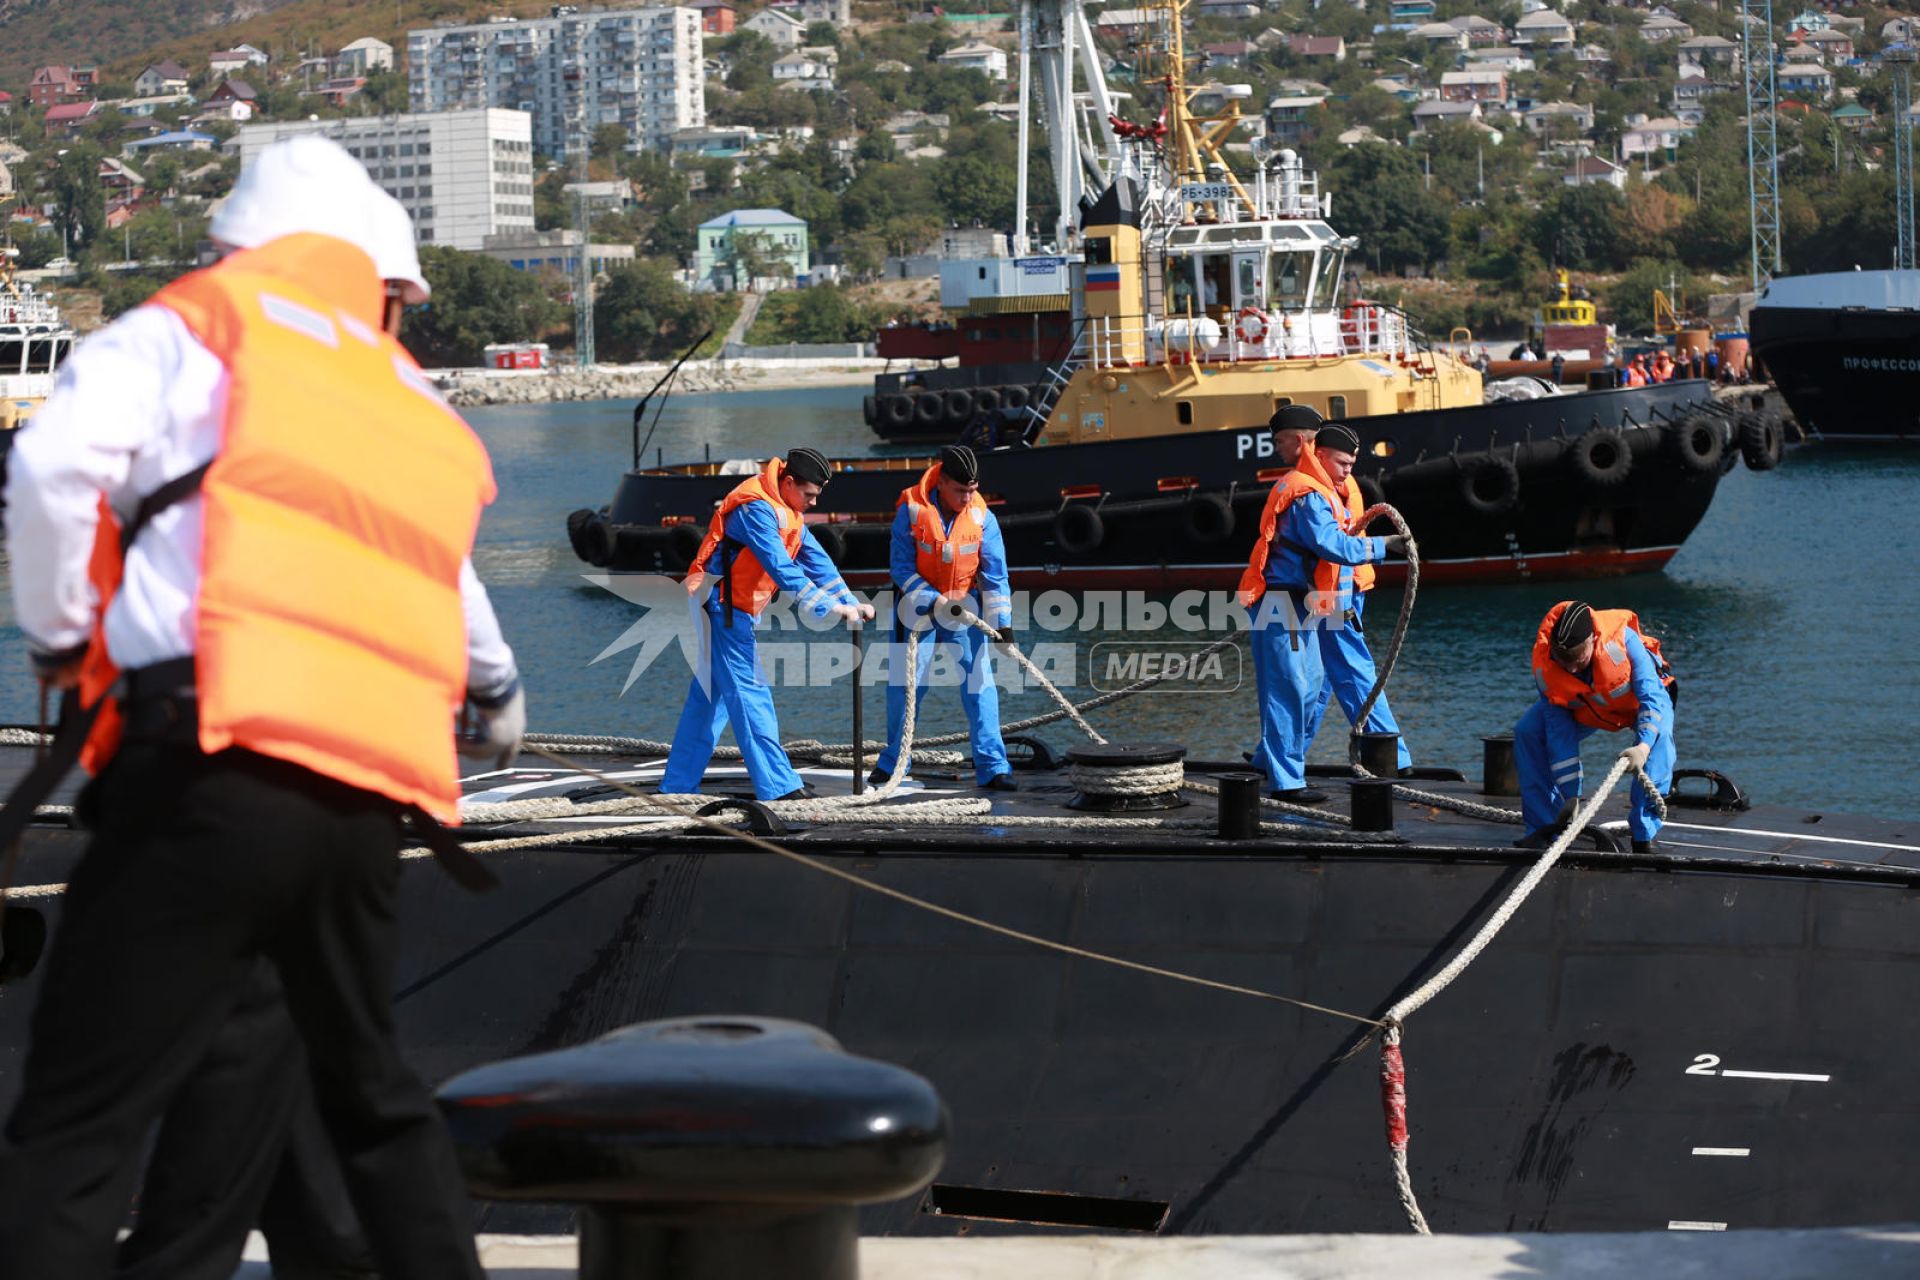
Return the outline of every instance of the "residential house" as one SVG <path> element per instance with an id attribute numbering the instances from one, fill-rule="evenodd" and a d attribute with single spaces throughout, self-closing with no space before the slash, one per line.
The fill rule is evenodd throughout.
<path id="1" fill-rule="evenodd" d="M 365 76 L 338 76 L 327 80 L 316 89 L 310 91 L 311 95 L 321 98 L 336 108 L 342 108 L 365 87 L 367 81 Z"/>
<path id="2" fill-rule="evenodd" d="M 1438 100 L 1420 102 L 1412 109 L 1413 133 L 1420 134 L 1437 124 L 1477 122 L 1483 120 L 1484 112 L 1481 103 Z"/>
<path id="3" fill-rule="evenodd" d="M 1547 47 L 1572 48 L 1575 42 L 1575 32 L 1572 22 L 1553 9 L 1542 9 L 1524 15 L 1517 20 L 1512 30 L 1511 44 L 1533 48 Z"/>
<path id="4" fill-rule="evenodd" d="M 105 156 L 98 166 L 98 179 L 109 201 L 134 199 L 145 187 L 145 178 L 121 159 Z"/>
<path id="5" fill-rule="evenodd" d="M 1522 113 L 1522 123 L 1534 135 L 1584 135 L 1594 128 L 1594 111 L 1590 105 L 1564 101 L 1553 101 L 1533 104 Z"/>
<path id="6" fill-rule="evenodd" d="M 1824 101 L 1832 95 L 1834 86 L 1833 73 L 1820 65 L 1808 63 L 1786 63 L 1775 69 L 1778 93 Z"/>
<path id="7" fill-rule="evenodd" d="M 1251 0 L 1199 0 L 1193 7 L 1196 16 L 1210 18 L 1233 20 L 1244 20 L 1258 17 L 1261 11 L 1259 5 Z"/>
<path id="8" fill-rule="evenodd" d="M 1821 10 L 1808 8 L 1788 21 L 1787 28 L 1790 38 L 1794 33 L 1799 33 L 1828 30 L 1833 25 L 1830 16 Z"/>
<path id="9" fill-rule="evenodd" d="M 738 11 L 737 7 L 728 0 L 692 0 L 688 7 L 693 8 L 701 14 L 702 31 L 707 34 L 721 36 L 731 35 L 735 28 Z"/>
<path id="10" fill-rule="evenodd" d="M 190 130 L 176 130 L 126 142 L 122 148 L 123 154 L 138 155 L 160 151 L 211 151 L 217 146 L 218 140 L 214 135 Z"/>
<path id="11" fill-rule="evenodd" d="M 1656 14 L 1643 21 L 1639 33 L 1642 40 L 1651 43 L 1675 42 L 1690 40 L 1696 35 L 1694 28 L 1677 18 Z"/>
<path id="12" fill-rule="evenodd" d="M 1639 156 L 1672 158 L 1683 140 L 1693 134 L 1694 127 L 1672 116 L 1633 123 L 1622 134 L 1618 153 L 1625 162 Z"/>
<path id="13" fill-rule="evenodd" d="M 590 213 L 624 213 L 634 208 L 641 200 L 641 193 L 634 183 L 626 179 L 565 183 L 562 189 L 562 203 L 571 211 L 582 197 Z"/>
<path id="14" fill-rule="evenodd" d="M 229 78 L 223 80 L 206 96 L 205 103 L 210 106 L 215 106 L 230 102 L 241 102 L 251 105 L 257 105 L 258 95 L 250 83 L 244 80 Z"/>
<path id="15" fill-rule="evenodd" d="M 754 31 L 768 39 L 777 49 L 790 50 L 797 48 L 804 39 L 806 24 L 785 10 L 768 8 L 756 14 L 741 25 L 745 29 Z"/>
<path id="16" fill-rule="evenodd" d="M 1713 95 L 1730 91 L 1733 86 L 1726 82 L 1712 80 L 1704 75 L 1684 75 L 1676 83 L 1671 100 L 1674 116 L 1688 125 L 1697 125 L 1705 118 L 1705 100 Z"/>
<path id="17" fill-rule="evenodd" d="M 799 82 L 805 88 L 831 91 L 833 87 L 833 68 L 823 61 L 797 50 L 779 57 L 771 65 L 771 75 L 776 84 Z"/>
<path id="18" fill-rule="evenodd" d="M 852 23 L 851 0 L 800 0 L 798 15 L 804 24 L 823 22 L 839 28 L 849 27 Z"/>
<path id="19" fill-rule="evenodd" d="M 98 102 L 86 101 L 61 103 L 47 108 L 42 121 L 49 135 L 64 137 L 74 137 L 80 129 L 98 116 L 102 109 Z"/>
<path id="20" fill-rule="evenodd" d="M 144 97 L 137 97 L 105 103 L 102 106 L 113 106 L 125 116 L 142 119 L 150 118 L 161 110 L 190 106 L 194 101 L 189 94 L 183 92 Z"/>
<path id="21" fill-rule="evenodd" d="M 750 125 L 727 125 L 683 129 L 675 132 L 671 139 L 671 152 L 674 157 L 690 159 L 736 158 L 751 151 L 761 140 L 762 135 Z"/>
<path id="22" fill-rule="evenodd" d="M 203 127 L 216 123 L 245 123 L 251 121 L 256 113 L 253 101 L 235 98 L 218 102 L 209 102 L 188 121 L 189 127 Z"/>
<path id="23" fill-rule="evenodd" d="M 13 95 L 6 91 L 0 91 L 0 117 L 11 116 L 13 108 Z"/>
<path id="24" fill-rule="evenodd" d="M 1332 94 L 1328 85 L 1312 79 L 1300 77 L 1284 77 L 1275 84 L 1275 96 L 1287 97 L 1302 96 L 1318 96 L 1324 98 Z"/>
<path id="25" fill-rule="evenodd" d="M 1294 56 L 1304 59 L 1328 59 L 1338 63 L 1344 61 L 1347 55 L 1344 39 L 1338 36 L 1319 36 L 1302 34 L 1288 36 L 1287 46 Z"/>
<path id="26" fill-rule="evenodd" d="M 1448 19 L 1448 23 L 1465 33 L 1470 47 L 1488 47 L 1504 44 L 1506 37 L 1506 30 L 1501 24 L 1476 14 L 1469 14 Z"/>
<path id="27" fill-rule="evenodd" d="M 251 46 L 243 45 L 234 49 L 217 52 L 209 56 L 209 68 L 216 77 L 226 77 L 246 71 L 250 66 L 264 66 L 268 60 L 265 54 Z"/>
<path id="28" fill-rule="evenodd" d="M 1390 95 L 1405 103 L 1416 103 L 1428 96 L 1418 87 L 1400 77 L 1381 77 L 1370 82 L 1370 87 Z"/>
<path id="29" fill-rule="evenodd" d="M 928 137 L 943 142 L 951 125 L 951 116 L 947 113 L 930 113 L 911 110 L 896 114 L 881 124 L 881 130 L 893 138 L 897 146 L 922 137 Z"/>
<path id="30" fill-rule="evenodd" d="M 1452 48 L 1465 51 L 1469 46 L 1469 38 L 1464 30 L 1448 22 L 1431 22 L 1416 27 L 1408 34 L 1413 39 L 1426 41 L 1429 48 Z"/>
<path id="31" fill-rule="evenodd" d="M 1605 47 L 1595 44 L 1586 44 L 1575 49 L 1573 55 L 1575 62 L 1590 70 L 1605 66 L 1610 66 L 1612 61 L 1611 53 Z"/>
<path id="32" fill-rule="evenodd" d="M 1390 0 L 1389 12 L 1391 23 L 1398 24 L 1417 25 L 1435 20 L 1436 6 L 1434 0 Z"/>
<path id="33" fill-rule="evenodd" d="M 332 72 L 336 78 L 363 77 L 374 71 L 390 71 L 394 69 L 394 51 L 391 45 L 374 37 L 362 37 L 343 46 L 333 60 Z"/>
<path id="34" fill-rule="evenodd" d="M 1325 100 L 1322 96 L 1301 96 L 1276 97 L 1268 101 L 1264 112 L 1267 139 L 1274 146 L 1298 146 L 1310 136 L 1319 122 L 1319 110 Z"/>
<path id="35" fill-rule="evenodd" d="M 982 71 L 990 80 L 1004 82 L 1008 75 L 1008 63 L 1006 51 L 981 41 L 957 46 L 939 55 L 937 61 L 946 66 L 966 70 Z"/>
<path id="36" fill-rule="evenodd" d="M 1343 131 L 1336 136 L 1336 141 L 1340 146 L 1348 148 L 1367 143 L 1384 143 L 1388 140 L 1380 137 L 1372 127 L 1364 124 Z"/>
<path id="37" fill-rule="evenodd" d="M 810 271 L 807 223 L 779 209 L 746 209 L 731 211 L 702 223 L 698 228 L 693 276 L 695 289 L 726 291 L 790 282 Z M 760 260 L 743 262 L 742 257 Z M 744 273 L 754 271 L 751 279 Z"/>
<path id="38" fill-rule="evenodd" d="M 136 95 L 146 97 L 187 93 L 191 73 L 172 60 L 164 60 L 146 67 L 133 81 L 133 88 Z"/>
<path id="39" fill-rule="evenodd" d="M 1460 69 L 1477 71 L 1498 70 L 1510 75 L 1536 70 L 1535 60 L 1528 51 L 1510 46 L 1495 46 L 1468 51 Z"/>
<path id="40" fill-rule="evenodd" d="M 1569 187 L 1605 185 L 1624 192 L 1626 185 L 1626 171 L 1624 167 L 1612 163 L 1600 157 L 1588 154 L 1579 157 L 1563 176 L 1563 184 Z"/>
<path id="41" fill-rule="evenodd" d="M 35 71 L 29 83 L 27 94 L 28 100 L 32 105 L 45 108 L 84 100 L 88 95 L 88 88 L 69 66 L 48 65 Z"/>
<path id="42" fill-rule="evenodd" d="M 1909 43 L 1920 42 L 1920 18 L 1910 17 L 1895 17 L 1884 23 L 1880 30 L 1880 37 L 1883 43 Z"/>
<path id="43" fill-rule="evenodd" d="M 1719 36 L 1696 36 L 1681 42 L 1676 48 L 1681 63 L 1695 65 L 1702 68 L 1725 67 L 1730 68 L 1738 65 L 1740 60 L 1740 45 L 1735 41 Z"/>
<path id="44" fill-rule="evenodd" d="M 1855 55 L 1855 46 L 1851 37 L 1836 29 L 1805 33 L 1796 44 L 1789 46 L 1785 56 L 1788 61 L 1814 61 L 1831 68 L 1851 61 Z"/>
<path id="45" fill-rule="evenodd" d="M 0 201 L 8 200 L 14 195 L 15 186 L 10 169 L 5 162 L 0 162 Z"/>
<path id="46" fill-rule="evenodd" d="M 1254 54 L 1258 52 L 1258 47 L 1249 41 L 1230 41 L 1203 45 L 1205 63 L 1208 68 L 1243 68 Z"/>
<path id="47" fill-rule="evenodd" d="M 1497 70 L 1462 70 L 1443 73 L 1440 79 L 1440 95 L 1442 102 L 1473 102 L 1487 104 L 1504 104 L 1508 94 L 1508 81 L 1504 72 Z"/>
<path id="48" fill-rule="evenodd" d="M 1134 8 L 1109 8 L 1101 11 L 1093 23 L 1096 31 L 1129 40 L 1145 33 L 1156 21 L 1154 11 Z"/>
<path id="49" fill-rule="evenodd" d="M 888 59 L 873 63 L 872 70 L 878 73 L 905 75 L 911 75 L 914 69 L 908 64 L 898 60 Z"/>
<path id="50" fill-rule="evenodd" d="M 1855 102 L 1850 102 L 1833 111 L 1832 118 L 1837 125 L 1852 132 L 1860 132 L 1872 127 L 1875 122 L 1875 116 L 1871 111 Z"/>

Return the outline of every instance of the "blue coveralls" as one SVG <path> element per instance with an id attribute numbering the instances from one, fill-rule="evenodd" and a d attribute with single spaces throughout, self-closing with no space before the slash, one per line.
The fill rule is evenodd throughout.
<path id="1" fill-rule="evenodd" d="M 1265 570 L 1266 596 L 1250 611 L 1252 656 L 1258 692 L 1261 732 L 1253 763 L 1267 774 L 1272 791 L 1295 790 L 1305 786 L 1305 757 L 1319 713 L 1324 673 L 1321 640 L 1290 627 L 1316 625 L 1306 610 L 1306 594 L 1313 589 L 1313 573 L 1320 559 L 1340 565 L 1338 612 L 1344 610 L 1352 596 L 1351 565 L 1383 560 L 1386 538 L 1346 534 L 1323 495 L 1311 491 L 1292 501 L 1280 519 Z"/>
<path id="2" fill-rule="evenodd" d="M 711 629 L 711 692 L 697 677 L 691 681 L 687 700 L 675 733 L 660 788 L 671 795 L 696 793 L 724 728 L 731 723 L 758 800 L 776 799 L 803 786 L 781 745 L 772 695 L 760 672 L 754 635 L 755 615 L 742 608 L 728 609 L 723 598 L 724 585 L 717 582 L 704 603 Z M 747 502 L 729 513 L 723 525 L 726 537 L 749 548 L 780 589 L 821 617 L 838 605 L 857 603 L 829 557 L 810 532 L 804 532 L 798 554 L 790 559 L 781 540 L 777 515 L 763 502 Z"/>
<path id="3" fill-rule="evenodd" d="M 1351 724 L 1378 676 L 1363 630 L 1363 616 L 1367 592 L 1353 592 L 1351 598 L 1352 620 L 1344 612 L 1319 632 L 1324 679 L 1320 693 L 1310 713 L 1306 733 L 1309 743 L 1316 735 L 1330 700 L 1337 697 Z M 1383 691 L 1369 713 L 1364 732 L 1396 733 L 1400 732 Z M 1409 768 L 1413 760 L 1403 737 L 1398 743 L 1398 767 Z"/>
<path id="4" fill-rule="evenodd" d="M 925 626 L 918 649 L 916 667 L 916 738 L 926 733 L 921 716 L 927 689 L 927 677 L 937 646 L 951 643 L 962 678 L 961 699 L 969 729 L 977 783 L 984 785 L 996 776 L 1012 773 L 1001 736 L 997 687 L 993 681 L 990 639 L 974 627 L 948 628 L 927 615 L 941 596 L 919 573 L 910 504 L 902 504 L 897 511 L 891 533 L 890 560 L 891 575 L 901 595 L 890 656 L 887 695 L 887 744 L 876 762 L 876 769 L 890 775 L 897 760 L 904 727 L 906 704 L 906 627 Z M 1012 611 L 1004 544 L 996 516 L 985 511 L 975 588 L 965 605 L 995 627 L 1010 626 Z M 949 533 L 956 517 L 936 500 L 936 509 Z"/>
<path id="5" fill-rule="evenodd" d="M 1523 715 L 1515 728 L 1515 756 L 1521 789 L 1524 822 L 1530 834 L 1550 825 L 1556 820 L 1567 798 L 1582 795 L 1583 775 L 1579 744 L 1598 730 L 1577 722 L 1568 710 L 1540 697 Z M 1663 795 L 1670 789 L 1676 755 L 1673 734 L 1673 704 L 1659 674 L 1659 668 L 1635 631 L 1625 630 L 1625 644 L 1631 669 L 1631 690 L 1638 706 L 1635 727 L 1636 744 L 1651 744 L 1645 771 Z M 1632 786 L 1629 825 L 1634 840 L 1652 841 L 1662 826 L 1642 785 L 1636 780 Z"/>

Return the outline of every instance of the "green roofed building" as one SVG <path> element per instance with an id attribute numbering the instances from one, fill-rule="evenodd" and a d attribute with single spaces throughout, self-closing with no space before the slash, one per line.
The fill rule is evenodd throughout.
<path id="1" fill-rule="evenodd" d="M 808 230 L 806 222 L 779 209 L 738 209 L 705 221 L 698 227 L 694 271 L 694 288 L 729 292 L 744 289 L 791 286 L 794 280 L 810 272 Z"/>

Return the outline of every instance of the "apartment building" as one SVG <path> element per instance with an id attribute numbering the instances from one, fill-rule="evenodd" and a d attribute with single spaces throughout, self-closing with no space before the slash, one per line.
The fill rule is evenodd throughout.
<path id="1" fill-rule="evenodd" d="M 244 169 L 265 147 L 293 135 L 314 133 L 340 142 L 366 169 L 371 177 L 410 211 L 420 243 L 479 251 L 492 236 L 530 234 L 534 228 L 531 118 L 525 112 L 498 108 L 380 116 L 262 123 L 243 126 L 226 145 L 229 153 L 238 152 Z"/>
<path id="2" fill-rule="evenodd" d="M 588 136 L 601 125 L 619 125 L 627 131 L 629 150 L 666 149 L 674 132 L 706 125 L 701 49 L 702 13 L 695 8 L 663 7 L 585 13 L 557 5 L 553 17 L 524 21 L 500 20 L 408 32 L 410 106 L 417 113 L 504 107 L 531 115 L 534 149 L 551 156 L 565 155 L 570 130 L 578 124 Z"/>

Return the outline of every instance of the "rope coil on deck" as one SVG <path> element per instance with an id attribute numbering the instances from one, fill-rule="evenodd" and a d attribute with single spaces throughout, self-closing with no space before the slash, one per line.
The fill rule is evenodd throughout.
<path id="1" fill-rule="evenodd" d="M 1119 767 L 1073 761 L 1068 764 L 1068 782 L 1082 795 L 1134 797 L 1162 795 L 1180 790 L 1185 781 L 1184 763 L 1177 761 L 1167 764 L 1143 765 Z"/>

